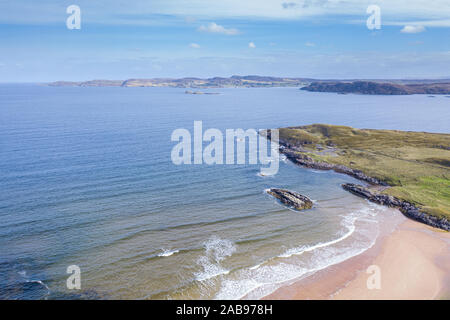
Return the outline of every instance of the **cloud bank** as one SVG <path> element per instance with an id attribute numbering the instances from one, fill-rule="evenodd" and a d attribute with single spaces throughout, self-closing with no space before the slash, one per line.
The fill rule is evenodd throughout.
<path id="1" fill-rule="evenodd" d="M 198 29 L 198 31 L 212 33 L 216 33 L 228 35 L 236 35 L 240 33 L 239 30 L 232 28 L 227 29 L 227 28 L 224 27 L 213 22 L 212 22 L 207 25 L 201 25 Z"/>

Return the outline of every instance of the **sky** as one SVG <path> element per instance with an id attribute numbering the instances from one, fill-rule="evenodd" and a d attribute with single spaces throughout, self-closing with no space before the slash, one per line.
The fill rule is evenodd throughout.
<path id="1" fill-rule="evenodd" d="M 61 80 L 78 81 L 97 79 L 115 79 L 173 77 L 206 77 L 240 75 L 258 75 L 328 79 L 450 78 L 450 0 L 168 0 L 0 0 L 0 82 L 44 82 Z M 66 11 L 71 4 L 80 7 L 80 29 L 68 29 L 66 20 L 72 15 Z M 373 12 L 366 11 L 371 4 L 379 7 L 380 29 L 368 28 L 367 21 Z"/>

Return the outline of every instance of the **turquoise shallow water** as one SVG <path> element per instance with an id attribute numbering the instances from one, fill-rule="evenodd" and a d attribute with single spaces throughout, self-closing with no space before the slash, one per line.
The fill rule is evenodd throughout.
<path id="1" fill-rule="evenodd" d="M 23 299 L 69 298 L 239 298 L 247 294 L 256 298 L 271 291 L 283 282 L 302 276 L 365 250 L 372 244 L 382 220 L 391 218 L 392 212 L 372 205 L 341 190 L 340 184 L 354 179 L 339 174 L 302 169 L 288 162 L 281 162 L 278 174 L 272 177 L 259 177 L 259 165 L 174 165 L 170 159 L 172 130 L 186 128 L 192 132 L 194 120 L 202 120 L 204 129 L 269 128 L 316 123 L 331 123 L 366 128 L 394 129 L 439 132 L 449 132 L 449 98 L 420 96 L 362 96 L 304 92 L 294 88 L 243 89 L 214 89 L 222 95 L 185 95 L 183 89 L 159 88 L 58 88 L 29 85 L 0 85 L 0 297 Z M 315 200 L 315 208 L 298 214 L 282 206 L 263 191 L 271 187 L 284 187 L 306 194 Z M 81 267 L 82 291 L 66 290 L 66 267 L 73 264 Z"/>

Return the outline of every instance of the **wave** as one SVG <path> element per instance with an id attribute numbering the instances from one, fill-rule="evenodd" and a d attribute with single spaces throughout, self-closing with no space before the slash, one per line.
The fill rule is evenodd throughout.
<path id="1" fill-rule="evenodd" d="M 307 246 L 302 246 L 289 249 L 284 253 L 280 255 L 248 268 L 239 270 L 222 281 L 220 289 L 214 299 L 239 299 L 243 298 L 258 299 L 273 292 L 284 284 L 310 275 L 318 271 L 346 260 L 362 253 L 373 246 L 378 235 L 378 229 L 376 229 L 376 233 L 373 238 L 370 232 L 363 227 L 356 227 L 356 222 L 376 221 L 369 218 L 377 214 L 377 208 L 366 207 L 342 217 L 341 224 L 345 229 L 338 238 L 325 242 L 320 242 L 316 244 Z M 300 263 L 297 261 L 293 263 L 289 258 L 295 255 L 300 255 L 306 252 L 312 253 L 306 259 Z M 350 237 L 355 239 L 344 247 L 335 245 Z"/>
<path id="2" fill-rule="evenodd" d="M 25 282 L 32 283 L 36 283 L 41 285 L 42 286 L 47 290 L 48 294 L 50 293 L 50 289 L 49 288 L 43 281 L 39 280 L 28 280 Z"/>
<path id="3" fill-rule="evenodd" d="M 335 244 L 344 240 L 353 234 L 355 230 L 355 226 L 353 225 L 352 225 L 345 234 L 338 238 L 337 239 L 326 242 L 322 242 L 311 246 L 303 246 L 295 248 L 289 249 L 284 253 L 278 256 L 278 257 L 283 258 L 288 258 L 294 255 L 298 255 L 315 250 L 319 248 L 322 248 Z"/>
<path id="4" fill-rule="evenodd" d="M 275 174 L 263 174 L 260 172 L 259 171 L 256 175 L 256 176 L 264 178 L 269 177 L 273 177 L 271 178 L 275 177 Z"/>
<path id="5" fill-rule="evenodd" d="M 299 255 L 305 252 L 309 252 L 317 249 L 326 247 L 340 242 L 346 239 L 352 235 L 356 231 L 355 221 L 361 217 L 357 217 L 352 214 L 348 216 L 343 216 L 343 220 L 341 224 L 348 230 L 343 235 L 336 239 L 326 242 L 321 242 L 314 245 L 308 246 L 302 246 L 294 248 L 289 249 L 284 253 L 278 256 L 278 257 L 282 258 L 286 258 L 290 257 L 294 255 Z"/>
<path id="6" fill-rule="evenodd" d="M 222 282 L 221 289 L 214 298 L 219 300 L 226 299 L 241 299 L 245 297 L 251 299 L 259 299 L 273 292 L 284 284 L 305 277 L 328 267 L 342 262 L 350 258 L 360 254 L 372 247 L 375 241 L 366 247 L 350 250 L 343 252 L 338 252 L 335 250 L 330 250 L 328 255 L 317 260 L 309 267 L 303 267 L 299 265 L 288 263 L 281 263 L 274 265 L 261 266 L 252 270 L 248 269 L 243 275 L 246 276 L 242 279 L 234 280 L 226 280 Z"/>
<path id="7" fill-rule="evenodd" d="M 257 269 L 261 266 L 261 262 L 260 264 L 258 264 L 254 266 L 249 268 L 249 270 L 253 270 Z"/>
<path id="8" fill-rule="evenodd" d="M 164 250 L 160 253 L 156 255 L 159 257 L 165 257 L 172 256 L 172 255 L 177 253 L 181 251 L 179 250 L 170 250 L 162 249 Z"/>
<path id="9" fill-rule="evenodd" d="M 237 249 L 236 245 L 232 241 L 214 236 L 205 242 L 204 241 L 205 254 L 200 257 L 197 262 L 200 266 L 202 270 L 198 272 L 194 273 L 195 279 L 199 281 L 203 281 L 222 275 L 228 274 L 231 271 L 226 269 L 220 264 L 224 259 L 232 255 Z"/>
<path id="10" fill-rule="evenodd" d="M 41 286 L 46 289 L 47 293 L 46 294 L 47 297 L 50 293 L 50 289 L 43 281 L 35 279 L 30 279 L 32 278 L 28 277 L 26 271 L 19 271 L 18 273 L 25 281 L 25 283 L 36 284 L 40 285 Z"/>

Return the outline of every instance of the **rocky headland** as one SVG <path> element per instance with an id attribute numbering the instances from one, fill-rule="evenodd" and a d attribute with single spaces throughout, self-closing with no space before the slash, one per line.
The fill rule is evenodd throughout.
<path id="1" fill-rule="evenodd" d="M 356 94 L 377 95 L 400 95 L 423 94 L 450 94 L 450 82 L 446 83 L 420 83 L 406 84 L 386 82 L 364 81 L 355 81 L 351 82 L 339 81 L 337 82 L 313 82 L 309 85 L 301 88 L 303 90 L 314 92 L 328 92 L 344 94 L 352 93 Z"/>
<path id="2" fill-rule="evenodd" d="M 305 167 L 320 170 L 332 170 L 336 172 L 346 174 L 367 183 L 367 186 L 352 184 L 344 184 L 342 188 L 356 195 L 367 199 L 372 202 L 397 208 L 407 217 L 434 227 L 450 231 L 450 199 L 448 192 L 450 185 L 450 149 L 450 135 L 419 132 L 408 132 L 389 130 L 356 129 L 351 127 L 317 124 L 306 126 L 283 128 L 279 129 L 279 151 L 294 163 Z M 270 139 L 272 134 L 268 129 L 264 134 Z"/>

